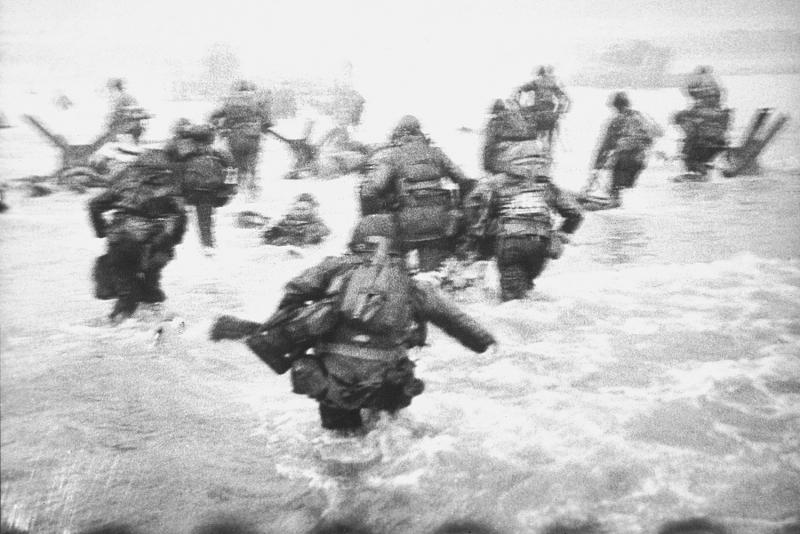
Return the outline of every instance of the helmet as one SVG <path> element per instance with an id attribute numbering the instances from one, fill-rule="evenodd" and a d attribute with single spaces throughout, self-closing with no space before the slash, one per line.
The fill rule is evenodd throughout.
<path id="1" fill-rule="evenodd" d="M 505 103 L 502 99 L 498 99 L 496 100 L 495 100 L 490 110 L 490 114 L 495 114 L 500 113 L 507 110 Z"/>
<path id="2" fill-rule="evenodd" d="M 392 132 L 392 139 L 396 139 L 406 135 L 421 135 L 421 127 L 417 118 L 411 115 L 407 115 L 402 117 Z"/>
<path id="3" fill-rule="evenodd" d="M 537 68 L 536 71 L 539 76 L 544 76 L 547 72 L 547 67 L 543 65 Z"/>
<path id="4" fill-rule="evenodd" d="M 373 241 L 369 238 L 376 237 L 385 238 L 388 242 L 389 249 L 394 250 L 398 241 L 398 231 L 395 219 L 391 214 L 374 214 L 362 217 L 357 224 L 353 231 L 349 247 L 353 251 L 357 252 L 369 250 L 373 247 Z"/>
<path id="5" fill-rule="evenodd" d="M 252 83 L 246 80 L 238 80 L 234 85 L 234 90 L 239 91 L 251 91 L 255 90 L 255 84 Z"/>
<path id="6" fill-rule="evenodd" d="M 122 91 L 124 87 L 124 80 L 120 78 L 110 78 L 107 83 L 107 88 L 110 89 L 116 89 Z"/>
<path id="7" fill-rule="evenodd" d="M 610 100 L 610 104 L 617 109 L 620 110 L 626 109 L 630 107 L 630 100 L 625 92 L 618 92 L 613 94 Z"/>

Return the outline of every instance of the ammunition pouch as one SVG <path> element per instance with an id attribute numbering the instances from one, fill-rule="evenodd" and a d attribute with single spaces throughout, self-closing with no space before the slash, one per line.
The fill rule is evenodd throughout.
<path id="1" fill-rule="evenodd" d="M 327 378 L 326 373 L 321 363 L 317 358 L 309 357 L 301 357 L 294 360 L 291 366 L 291 377 L 292 391 L 297 394 L 302 394 L 314 398 L 322 398 L 327 389 Z"/>
<path id="2" fill-rule="evenodd" d="M 442 188 L 438 187 L 406 187 L 401 198 L 401 207 L 398 213 L 398 222 L 403 240 L 409 242 L 427 241 L 452 237 L 458 234 L 461 228 L 464 214 L 453 197 L 451 191 Z"/>

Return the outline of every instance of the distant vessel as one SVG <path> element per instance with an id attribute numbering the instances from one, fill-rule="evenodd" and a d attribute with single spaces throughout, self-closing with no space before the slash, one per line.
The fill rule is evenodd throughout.
<path id="1" fill-rule="evenodd" d="M 636 40 L 616 44 L 590 57 L 571 78 L 571 85 L 598 87 L 607 89 L 624 87 L 633 88 L 654 88 L 679 86 L 680 77 L 667 72 L 673 54 L 671 49 L 666 47 L 658 47 L 646 41 Z"/>

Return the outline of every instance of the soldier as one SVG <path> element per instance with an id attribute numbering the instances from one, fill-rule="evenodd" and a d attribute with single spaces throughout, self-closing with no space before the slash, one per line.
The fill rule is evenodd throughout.
<path id="1" fill-rule="evenodd" d="M 584 189 L 588 192 L 596 180 L 598 171 L 603 168 L 611 168 L 612 175 L 608 193 L 611 200 L 609 207 L 617 207 L 621 205 L 620 190 L 633 187 L 639 175 L 646 165 L 648 150 L 652 145 L 654 139 L 663 135 L 663 130 L 651 120 L 638 111 L 631 109 L 629 99 L 624 91 L 613 94 L 609 103 L 616 111 L 606 128 L 596 155 L 589 185 Z"/>
<path id="2" fill-rule="evenodd" d="M 361 186 L 362 205 L 384 205 L 397 216 L 403 248 L 407 251 L 418 250 L 421 271 L 436 270 L 445 259 L 455 251 L 457 239 L 462 229 L 462 201 L 475 185 L 476 181 L 467 177 L 439 148 L 433 145 L 422 132 L 419 122 L 414 116 L 405 116 L 400 120 L 391 137 L 393 147 L 384 153 L 367 175 Z"/>
<path id="3" fill-rule="evenodd" d="M 713 74 L 713 69 L 709 66 L 698 66 L 688 79 L 685 88 L 686 93 L 694 102 L 694 107 L 721 108 L 723 97 L 723 91 L 719 82 Z"/>
<path id="4" fill-rule="evenodd" d="M 108 81 L 107 86 L 109 90 L 112 102 L 112 109 L 107 120 L 107 129 L 122 134 L 129 134 L 132 138 L 137 145 L 144 131 L 144 122 L 149 116 L 140 106 L 134 97 L 127 92 L 124 81 L 118 78 L 114 78 Z"/>
<path id="5" fill-rule="evenodd" d="M 501 172 L 497 167 L 496 156 L 511 143 L 536 139 L 536 132 L 526 124 L 525 120 L 520 110 L 516 108 L 509 108 L 503 100 L 497 99 L 490 110 L 490 118 L 485 129 L 482 156 L 482 164 L 485 171 L 493 174 Z"/>
<path id="6" fill-rule="evenodd" d="M 182 191 L 187 204 L 195 206 L 200 240 L 206 254 L 210 255 L 215 245 L 213 228 L 215 208 L 226 204 L 236 192 L 236 183 L 226 179 L 234 165 L 232 156 L 227 151 L 213 148 L 214 132 L 211 126 L 202 124 L 194 125 L 186 119 L 180 119 L 173 128 L 174 137 L 165 148 L 174 160 L 184 164 L 183 173 Z"/>
<path id="7" fill-rule="evenodd" d="M 480 215 L 470 232 L 471 238 L 477 244 L 487 239 L 489 233 L 494 233 L 495 251 L 500 278 L 502 300 L 522 299 L 533 287 L 533 281 L 542 271 L 548 258 L 559 258 L 569 235 L 577 229 L 583 218 L 580 207 L 549 180 L 549 156 L 539 140 L 512 143 L 499 157 L 498 162 L 503 172 L 492 177 L 482 186 L 483 193 L 480 199 Z M 558 231 L 553 231 L 551 210 L 558 212 L 564 219 Z"/>
<path id="8" fill-rule="evenodd" d="M 284 321 L 270 321 L 263 328 L 256 324 L 247 341 L 248 346 L 277 372 L 282 373 L 290 369 L 293 392 L 311 397 L 318 402 L 322 426 L 326 429 L 352 431 L 362 428 L 361 408 L 394 413 L 410 405 L 412 398 L 423 391 L 423 382 L 414 376 L 414 363 L 408 358 L 407 349 L 425 344 L 426 323 L 432 322 L 475 352 L 483 352 L 496 341 L 490 333 L 444 298 L 439 292 L 411 279 L 398 246 L 397 227 L 391 214 L 365 216 L 356 226 L 349 246 L 350 252 L 338 257 L 330 257 L 291 280 L 287 285 L 276 315 L 289 317 Z M 221 326 L 225 321 L 218 320 L 212 332 L 212 339 L 235 338 L 238 334 L 228 335 Z M 313 354 L 305 354 L 309 347 L 314 347 Z"/>
<path id="9" fill-rule="evenodd" d="M 89 201 L 91 221 L 97 237 L 107 239 L 107 253 L 98 258 L 94 266 L 95 296 L 100 299 L 118 299 L 110 315 L 111 320 L 123 319 L 132 315 L 140 302 L 152 303 L 165 301 L 165 295 L 160 286 L 161 271 L 174 255 L 174 248 L 182 239 L 185 230 L 186 216 L 180 197 L 180 165 L 164 150 L 152 150 L 146 152 L 117 176 L 109 189 Z M 109 223 L 103 215 L 114 210 L 113 217 Z"/>
<path id="10" fill-rule="evenodd" d="M 518 103 L 526 117 L 535 127 L 541 139 L 547 137 L 548 147 L 552 147 L 553 133 L 557 129 L 559 116 L 569 111 L 571 101 L 561 85 L 554 76 L 552 66 L 540 66 L 537 71 L 537 75 L 535 79 L 517 88 L 512 97 L 512 101 Z M 533 93 L 533 104 L 523 104 L 521 97 L 526 93 Z"/>
<path id="11" fill-rule="evenodd" d="M 700 65 L 687 82 L 685 91 L 692 100 L 692 105 L 687 109 L 676 113 L 672 121 L 684 131 L 682 154 L 688 176 L 698 180 L 706 179 L 712 166 L 711 162 L 719 153 L 726 149 L 728 144 L 727 135 L 731 117 L 730 109 L 722 108 L 723 90 L 713 75 L 710 67 Z"/>
<path id="12" fill-rule="evenodd" d="M 272 125 L 269 101 L 264 93 L 259 94 L 254 84 L 246 81 L 240 81 L 234 87 L 233 91 L 228 97 L 221 108 L 211 114 L 211 122 L 217 124 L 227 141 L 228 147 L 234 160 L 238 173 L 239 186 L 244 188 L 252 198 L 257 194 L 256 169 L 260 147 L 260 135 L 267 132 Z"/>
<path id="13" fill-rule="evenodd" d="M 319 203 L 314 196 L 307 192 L 296 197 L 287 214 L 274 226 L 265 231 L 262 237 L 265 243 L 278 246 L 286 245 L 303 246 L 318 244 L 330 234 L 330 230 L 318 214 Z"/>

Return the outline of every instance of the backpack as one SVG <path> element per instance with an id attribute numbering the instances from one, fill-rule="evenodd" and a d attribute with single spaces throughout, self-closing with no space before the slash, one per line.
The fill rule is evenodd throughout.
<path id="1" fill-rule="evenodd" d="M 339 288 L 339 315 L 345 325 L 361 332 L 394 338 L 398 343 L 411 327 L 413 320 L 413 313 L 411 303 L 411 292 L 412 282 L 405 266 L 405 259 L 401 256 L 396 256 L 388 254 L 388 241 L 384 238 L 376 238 L 382 240 L 372 257 L 364 260 L 348 271 L 343 282 L 343 287 Z"/>
<path id="2" fill-rule="evenodd" d="M 617 143 L 617 150 L 623 151 L 632 150 L 645 150 L 653 143 L 653 128 L 646 117 L 644 117 L 639 111 L 631 110 L 622 117 L 624 118 L 619 139 Z"/>

